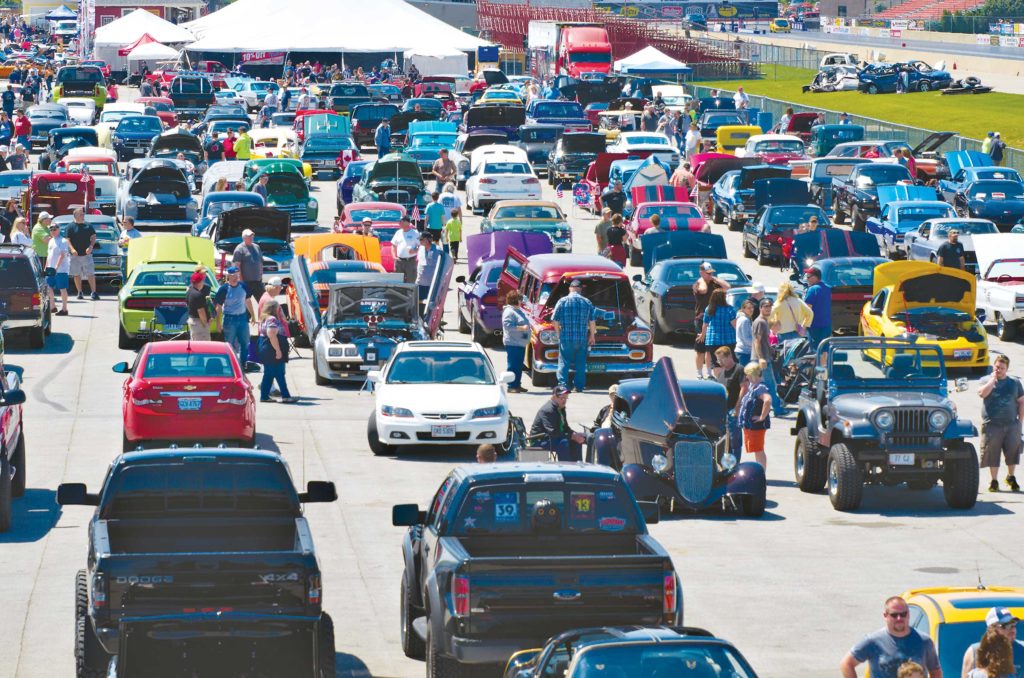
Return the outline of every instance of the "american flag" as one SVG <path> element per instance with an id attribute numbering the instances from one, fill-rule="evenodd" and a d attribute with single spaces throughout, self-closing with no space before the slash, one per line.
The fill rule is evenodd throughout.
<path id="1" fill-rule="evenodd" d="M 412 214 L 410 218 L 412 222 L 418 222 L 420 219 L 420 215 L 418 205 L 415 205 Z"/>
<path id="2" fill-rule="evenodd" d="M 556 188 L 556 196 L 558 199 L 562 199 L 564 194 L 563 193 L 563 188 L 562 184 L 558 184 Z"/>

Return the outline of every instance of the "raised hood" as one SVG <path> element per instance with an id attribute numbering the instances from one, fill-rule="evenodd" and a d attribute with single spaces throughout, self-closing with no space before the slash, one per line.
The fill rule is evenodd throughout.
<path id="1" fill-rule="evenodd" d="M 937 198 L 936 192 L 934 188 L 923 186 L 898 184 L 894 185 L 882 185 L 878 186 L 877 191 L 879 206 L 881 207 L 891 202 L 902 201 L 922 201 L 935 202 Z"/>
<path id="2" fill-rule="evenodd" d="M 559 85 L 559 92 L 567 99 L 576 101 L 585 107 L 591 103 L 600 102 L 611 102 L 619 96 L 622 90 L 623 84 L 622 80 L 618 78 L 608 78 L 602 81 L 581 81 L 570 78 L 564 78 L 564 83 Z"/>
<path id="3" fill-rule="evenodd" d="M 154 154 L 162 152 L 184 152 L 202 155 L 204 151 L 202 144 L 196 136 L 186 133 L 171 133 L 158 136 L 152 141 L 151 153 Z"/>
<path id="4" fill-rule="evenodd" d="M 803 266 L 810 261 L 829 258 L 852 257 L 881 257 L 877 238 L 874 234 L 863 232 L 855 232 L 844 229 L 827 228 L 794 236 L 793 243 L 794 259 Z"/>
<path id="5" fill-rule="evenodd" d="M 220 213 L 218 216 L 212 240 L 217 241 L 241 237 L 244 229 L 251 229 L 254 233 L 256 242 L 272 239 L 289 243 L 291 235 L 291 217 L 287 212 L 269 207 L 242 207 Z"/>
<path id="6" fill-rule="evenodd" d="M 873 293 L 877 294 L 880 290 L 891 286 L 893 290 L 889 308 L 893 314 L 918 307 L 939 306 L 959 310 L 973 316 L 975 311 L 976 281 L 974 274 L 924 261 L 897 261 L 882 264 L 875 268 Z"/>
<path id="7" fill-rule="evenodd" d="M 792 170 L 788 167 L 772 165 L 754 165 L 740 168 L 740 189 L 749 189 L 753 188 L 754 182 L 762 179 L 779 178 L 790 178 Z"/>
<path id="8" fill-rule="evenodd" d="M 669 166 L 655 155 L 651 155 L 644 159 L 629 179 L 628 184 L 629 189 L 657 186 L 663 186 L 668 183 L 671 172 Z"/>
<path id="9" fill-rule="evenodd" d="M 727 259 L 724 238 L 719 234 L 689 231 L 668 231 L 670 232 L 647 233 L 641 236 L 641 244 L 644 270 L 647 274 L 657 262 L 669 259 Z"/>
<path id="10" fill-rule="evenodd" d="M 126 268 L 129 276 L 137 265 L 145 263 L 191 263 L 202 264 L 212 271 L 215 267 L 215 248 L 212 240 L 188 235 L 166 235 L 148 236 L 129 240 Z"/>
<path id="11" fill-rule="evenodd" d="M 609 183 L 609 174 L 612 163 L 619 160 L 624 160 L 630 157 L 628 153 L 599 153 L 593 163 L 596 180 L 603 185 Z"/>
<path id="12" fill-rule="evenodd" d="M 730 155 L 722 154 L 706 154 L 713 157 L 708 157 L 697 169 L 695 176 L 699 183 L 714 184 L 727 172 L 750 166 L 762 164 L 762 160 L 756 157 L 742 158 Z"/>
<path id="13" fill-rule="evenodd" d="M 912 155 L 918 157 L 927 153 L 933 153 L 941 146 L 958 133 L 945 131 L 943 132 L 933 132 L 912 149 Z"/>
<path id="14" fill-rule="evenodd" d="M 531 256 L 537 254 L 550 254 L 553 250 L 552 242 L 546 233 L 517 231 L 498 231 L 471 235 L 466 238 L 466 243 L 468 270 L 471 274 L 483 261 L 504 260 L 510 248 L 514 248 L 525 256 Z"/>
<path id="15" fill-rule="evenodd" d="M 951 177 L 955 177 L 960 170 L 969 167 L 988 167 L 994 164 L 991 158 L 987 153 L 983 153 L 979 151 L 958 151 L 954 152 L 946 152 L 944 156 L 948 165 Z"/>
<path id="16" fill-rule="evenodd" d="M 482 127 L 518 128 L 525 123 L 525 108 L 518 106 L 494 105 L 472 106 L 465 115 L 464 124 L 467 129 Z"/>
<path id="17" fill-rule="evenodd" d="M 993 265 L 1000 262 L 1005 263 L 1017 262 L 1024 265 L 1024 233 L 991 233 L 973 235 L 972 239 L 978 265 L 978 272 L 982 279 L 988 279 Z"/>
<path id="18" fill-rule="evenodd" d="M 458 127 L 456 123 L 452 122 L 445 122 L 434 120 L 414 120 L 409 122 L 408 129 L 409 136 L 421 133 L 446 133 L 450 134 L 458 132 Z"/>
<path id="19" fill-rule="evenodd" d="M 777 206 L 788 205 L 806 205 L 812 202 L 809 190 L 809 184 L 801 180 L 786 178 L 775 178 L 771 179 L 762 179 L 754 182 L 755 200 L 757 210 L 769 205 Z"/>
<path id="20" fill-rule="evenodd" d="M 406 324 L 418 323 L 418 289 L 415 284 L 396 281 L 362 281 L 329 285 L 329 299 L 325 316 L 325 324 L 339 324 L 347 320 L 357 320 L 362 321 L 369 316 L 375 316 L 378 324 L 390 321 L 396 321 Z"/>
<path id="21" fill-rule="evenodd" d="M 370 181 L 384 181 L 389 180 L 409 181 L 422 184 L 422 175 L 418 165 L 412 157 L 407 155 L 393 153 L 387 155 L 373 163 L 367 171 Z"/>
<path id="22" fill-rule="evenodd" d="M 436 114 L 431 113 L 424 111 L 407 111 L 397 113 L 390 118 L 389 123 L 392 133 L 398 133 L 407 131 L 411 123 L 415 121 L 432 121 L 436 120 Z"/>
<path id="23" fill-rule="evenodd" d="M 561 142 L 563 152 L 567 154 L 576 153 L 599 154 L 606 148 L 606 138 L 604 134 L 588 132 L 582 132 L 580 133 L 567 133 L 562 135 Z"/>

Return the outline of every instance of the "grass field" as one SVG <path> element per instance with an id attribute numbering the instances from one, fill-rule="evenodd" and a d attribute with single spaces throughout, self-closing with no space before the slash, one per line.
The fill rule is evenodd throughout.
<path id="1" fill-rule="evenodd" d="M 989 130 L 1000 132 L 1007 146 L 1024 149 L 1024 127 L 1020 124 L 1024 95 L 1007 94 L 995 92 L 982 95 L 943 96 L 939 92 L 870 95 L 857 92 L 803 93 L 801 87 L 810 83 L 816 72 L 812 70 L 764 64 L 765 78 L 760 80 L 699 82 L 695 84 L 734 91 L 738 85 L 743 85 L 746 92 L 803 105 L 870 117 L 900 124 L 935 130 L 953 130 L 968 138 L 983 139 Z"/>

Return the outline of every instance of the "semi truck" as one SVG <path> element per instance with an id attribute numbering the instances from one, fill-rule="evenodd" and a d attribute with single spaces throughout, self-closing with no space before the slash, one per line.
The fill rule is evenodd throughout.
<path id="1" fill-rule="evenodd" d="M 527 45 L 532 62 L 532 70 L 537 77 L 548 77 L 556 75 L 567 75 L 574 78 L 584 78 L 589 75 L 608 75 L 612 66 L 612 48 L 606 29 L 598 23 L 570 23 L 546 21 L 531 21 L 528 28 Z"/>

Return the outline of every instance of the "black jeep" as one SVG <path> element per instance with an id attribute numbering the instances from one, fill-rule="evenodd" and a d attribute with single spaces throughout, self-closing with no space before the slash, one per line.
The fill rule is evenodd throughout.
<path id="1" fill-rule="evenodd" d="M 822 342 L 817 351 L 814 378 L 799 396 L 799 411 L 793 432 L 796 436 L 794 463 L 796 482 L 803 492 L 817 492 L 826 484 L 833 508 L 842 511 L 856 510 L 861 502 L 863 486 L 868 483 L 894 486 L 904 482 L 913 490 L 928 490 L 941 480 L 946 501 L 951 508 L 970 509 L 976 502 L 979 479 L 978 459 L 974 447 L 964 439 L 978 434 L 972 422 L 957 418 L 956 409 L 948 397 L 946 375 L 940 347 L 910 340 L 860 337 L 836 337 Z M 966 388 L 966 382 L 957 382 L 958 391 Z"/>

